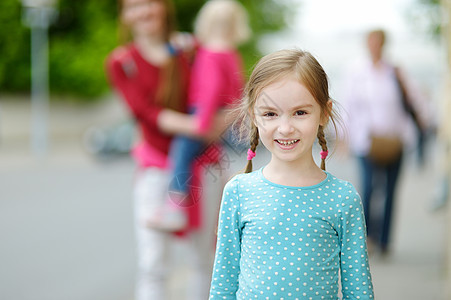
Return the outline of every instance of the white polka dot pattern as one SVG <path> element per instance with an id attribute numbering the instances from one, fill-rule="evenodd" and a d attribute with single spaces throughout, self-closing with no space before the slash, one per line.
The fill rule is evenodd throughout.
<path id="1" fill-rule="evenodd" d="M 367 254 L 364 215 L 360 198 L 353 186 L 349 183 L 335 178 L 329 173 L 324 181 L 314 186 L 299 188 L 274 184 L 265 179 L 261 169 L 252 173 L 238 175 L 228 182 L 224 190 L 219 219 L 217 245 L 210 294 L 210 299 L 337 299 L 339 287 L 339 274 L 341 270 L 341 279 L 343 299 L 374 299 L 373 290 Z"/>

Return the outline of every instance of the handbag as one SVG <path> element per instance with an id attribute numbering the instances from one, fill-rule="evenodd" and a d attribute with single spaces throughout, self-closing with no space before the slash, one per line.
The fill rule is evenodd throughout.
<path id="1" fill-rule="evenodd" d="M 389 137 L 385 136 L 371 135 L 371 145 L 369 153 L 369 158 L 375 163 L 382 166 L 385 166 L 396 161 L 401 156 L 403 149 L 403 143 L 400 137 Z M 399 69 L 395 66 L 394 71 L 396 83 L 400 91 L 402 104 L 404 109 L 412 119 L 416 127 L 421 134 L 422 131 L 422 126 L 419 118 L 408 96 L 406 88 L 401 78 L 399 73 Z"/>
<path id="2" fill-rule="evenodd" d="M 380 136 L 373 135 L 371 138 L 371 145 L 370 150 L 368 155 L 371 160 L 378 165 L 385 166 L 390 164 L 396 161 L 401 156 L 403 149 L 403 143 L 400 138 L 396 137 L 392 137 Z"/>

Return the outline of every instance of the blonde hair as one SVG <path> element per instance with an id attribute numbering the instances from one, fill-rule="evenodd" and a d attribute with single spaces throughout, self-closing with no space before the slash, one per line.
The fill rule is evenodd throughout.
<path id="1" fill-rule="evenodd" d="M 248 15 L 246 10 L 242 4 L 234 0 L 210 0 L 206 2 L 197 15 L 194 27 L 194 32 L 201 44 L 209 40 L 218 34 L 226 35 L 229 38 L 237 45 L 244 43 L 250 38 L 251 30 L 248 24 Z"/>
<path id="2" fill-rule="evenodd" d="M 314 57 L 308 52 L 296 49 L 291 50 L 281 50 L 265 56 L 257 63 L 244 90 L 244 95 L 238 111 L 238 116 L 237 120 L 243 120 L 239 125 L 240 138 L 247 137 L 250 143 L 250 149 L 255 152 L 259 138 L 258 129 L 254 123 L 254 107 L 257 99 L 261 94 L 263 89 L 271 84 L 289 76 L 293 76 L 308 89 L 319 105 L 324 116 L 327 116 L 332 122 L 336 131 L 336 122 L 337 116 L 329 101 L 333 101 L 329 96 L 329 87 L 327 75 L 322 67 Z M 318 129 L 317 138 L 322 151 L 328 151 L 327 144 L 324 133 L 324 127 L 320 125 Z M 248 160 L 244 173 L 252 172 L 252 160 Z M 321 158 L 321 168 L 325 171 L 325 158 Z"/>

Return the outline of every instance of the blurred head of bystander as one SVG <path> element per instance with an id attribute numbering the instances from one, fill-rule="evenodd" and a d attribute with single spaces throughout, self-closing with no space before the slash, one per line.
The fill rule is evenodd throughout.
<path id="1" fill-rule="evenodd" d="M 149 36 L 169 41 L 170 36 L 174 30 L 175 24 L 175 12 L 173 3 L 169 0 L 119 0 L 119 5 L 120 19 L 123 31 L 122 33 L 124 39 L 129 39 L 133 36 Z"/>
<path id="2" fill-rule="evenodd" d="M 376 29 L 378 30 L 373 30 L 368 33 L 367 38 L 367 46 L 373 63 L 377 63 L 378 62 L 382 59 L 383 53 L 383 49 L 385 42 L 386 36 L 384 31 L 380 29 Z"/>
<path id="3" fill-rule="evenodd" d="M 241 3 L 234 0 L 210 0 L 202 7 L 197 16 L 195 24 L 195 34 L 201 44 L 206 45 L 218 43 L 218 41 L 227 41 L 231 47 L 234 47 L 245 42 L 250 38 L 251 30 L 248 24 L 248 15 L 246 10 Z"/>

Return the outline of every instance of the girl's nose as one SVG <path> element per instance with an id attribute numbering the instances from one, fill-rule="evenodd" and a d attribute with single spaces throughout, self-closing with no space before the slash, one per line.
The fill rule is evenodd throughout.
<path id="1" fill-rule="evenodd" d="M 294 132 L 294 128 L 291 123 L 289 118 L 286 118 L 284 117 L 280 119 L 280 122 L 278 128 L 278 132 L 283 135 L 288 135 Z"/>

